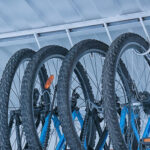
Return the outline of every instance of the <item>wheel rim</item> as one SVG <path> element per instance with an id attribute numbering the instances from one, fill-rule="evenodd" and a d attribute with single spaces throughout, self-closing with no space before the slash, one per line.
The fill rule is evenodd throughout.
<path id="1" fill-rule="evenodd" d="M 13 150 L 22 149 L 24 149 L 27 145 L 25 135 L 23 131 L 21 116 L 20 107 L 20 99 L 21 83 L 25 69 L 29 61 L 29 58 L 27 58 L 20 62 L 20 64 L 17 69 L 14 76 L 11 86 L 10 94 L 9 96 L 8 113 L 8 119 L 9 133 L 11 146 Z"/>

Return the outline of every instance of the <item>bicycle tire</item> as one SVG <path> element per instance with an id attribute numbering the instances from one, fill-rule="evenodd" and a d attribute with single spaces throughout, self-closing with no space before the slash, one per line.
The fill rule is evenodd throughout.
<path id="1" fill-rule="evenodd" d="M 31 99 L 33 84 L 34 84 L 34 80 L 36 76 L 36 72 L 38 71 L 38 67 L 43 61 L 49 57 L 54 56 L 60 56 L 64 58 L 67 55 L 68 51 L 68 50 L 62 47 L 58 46 L 47 46 L 43 48 L 36 53 L 30 62 L 27 67 L 24 75 L 22 84 L 21 89 L 21 93 L 22 105 L 21 103 L 22 112 L 21 110 L 22 116 L 24 129 L 27 139 L 28 144 L 30 149 L 42 150 L 42 147 L 40 142 L 34 125 L 32 107 L 31 109 L 32 103 Z M 32 82 L 29 82 L 30 81 Z"/>
<path id="2" fill-rule="evenodd" d="M 23 49 L 18 51 L 17 51 L 9 60 L 3 72 L 1 81 L 0 82 L 0 117 L 0 123 L 1 121 L 0 130 L 0 149 L 5 150 L 10 150 L 11 148 L 11 146 L 9 138 L 8 119 L 8 110 L 9 96 L 11 88 L 11 84 L 12 84 L 15 73 L 17 69 L 21 63 L 23 61 L 27 59 L 31 59 L 35 52 L 33 50 L 29 49 Z"/>
<path id="3" fill-rule="evenodd" d="M 141 53 L 141 51 L 143 47 L 146 51 L 148 49 L 149 45 L 147 41 L 145 41 L 145 39 L 138 35 L 133 33 L 125 33 L 116 38 L 109 48 L 109 50 L 106 57 L 103 69 L 102 82 L 102 91 L 104 102 L 105 114 L 105 118 L 109 132 L 110 136 L 112 140 L 113 146 L 115 150 L 127 150 L 127 147 L 121 133 L 120 128 L 117 117 L 116 107 L 114 99 L 115 87 L 114 88 L 115 82 L 114 84 L 116 70 L 118 59 L 120 56 L 124 47 L 130 43 L 132 43 L 131 44 L 133 48 L 133 44 Z"/>
<path id="4" fill-rule="evenodd" d="M 102 42 L 95 40 L 87 39 L 89 40 L 84 40 L 74 45 L 72 49 L 70 50 L 68 54 L 65 58 L 61 67 L 58 82 L 58 96 L 57 94 L 58 100 L 58 110 L 61 122 L 63 128 L 63 132 L 67 141 L 67 142 L 72 150 L 82 150 L 84 149 L 75 130 L 72 120 L 70 109 L 68 96 L 69 86 L 70 86 L 69 83 L 72 73 L 74 67 L 77 62 L 81 56 L 85 54 L 88 50 L 93 49 L 97 49 L 102 56 L 106 56 L 105 55 L 108 49 L 108 46 Z M 82 76 L 84 81 L 90 85 L 88 78 L 86 79 Z M 88 91 L 92 91 L 91 86 L 87 87 Z M 91 92 L 87 92 L 90 93 L 88 94 L 92 96 L 92 94 Z"/>

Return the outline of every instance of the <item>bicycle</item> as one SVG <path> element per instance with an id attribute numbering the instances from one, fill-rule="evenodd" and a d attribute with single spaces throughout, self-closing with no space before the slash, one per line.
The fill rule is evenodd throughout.
<path id="1" fill-rule="evenodd" d="M 103 69 L 103 78 L 102 82 L 103 90 L 103 95 L 106 121 L 110 135 L 114 148 L 114 149 L 118 150 L 122 149 L 123 150 L 131 149 L 136 150 L 136 149 L 140 150 L 144 149 L 148 150 L 150 148 L 149 133 L 149 126 L 150 128 L 149 119 L 149 87 L 148 83 L 149 75 L 149 66 L 150 64 L 149 55 L 142 56 L 136 55 L 141 53 L 146 52 L 149 47 L 148 43 L 145 39 L 138 35 L 133 33 L 125 33 L 116 38 L 111 45 L 109 49 L 107 57 L 106 57 Z M 126 73 L 120 65 L 120 61 L 124 62 L 124 65 L 127 69 Z M 117 114 L 116 110 L 117 112 L 118 107 L 121 109 L 121 113 L 120 118 Z M 119 103 L 116 106 L 116 100 Z M 115 97 L 115 93 L 116 94 L 118 98 Z M 131 60 L 129 62 L 127 58 Z"/>
<path id="2" fill-rule="evenodd" d="M 70 148 L 73 150 L 93 149 L 102 149 L 109 150 L 111 147 L 111 142 L 107 130 L 104 119 L 104 115 L 102 105 L 102 101 L 100 84 L 103 62 L 108 49 L 108 47 L 105 43 L 95 40 L 91 40 L 89 39 L 81 41 L 73 46 L 64 60 L 61 67 L 59 76 L 58 81 L 58 88 L 57 103 L 59 115 L 62 126 L 63 131 L 67 142 Z M 83 126 L 81 132 L 77 129 L 77 125 L 73 122 L 72 118 L 70 98 L 72 91 L 71 87 L 74 87 L 73 83 L 74 77 L 74 72 L 76 67 L 79 62 L 83 65 L 87 78 L 82 80 L 90 86 L 85 86 L 84 91 L 86 91 L 86 96 L 84 96 L 83 107 L 81 114 L 84 114 L 83 121 L 84 119 Z M 93 126 L 94 130 L 89 134 L 87 133 L 87 129 Z M 93 141 L 91 141 L 86 137 L 92 137 Z M 80 101 L 78 101 L 78 105 L 80 109 Z M 86 147 L 83 145 L 86 139 Z"/>
<path id="3" fill-rule="evenodd" d="M 61 124 L 59 124 L 59 117 L 57 107 L 58 109 L 56 96 L 57 92 L 57 83 L 59 71 L 62 61 L 67 54 L 69 50 L 59 46 L 53 45 L 51 46 L 47 46 L 39 50 L 34 56 L 28 65 L 25 72 L 22 83 L 21 90 L 21 108 L 22 120 L 25 133 L 29 149 L 37 149 L 42 150 L 51 147 L 51 149 L 69 149 L 68 142 L 67 144 L 61 128 Z M 79 63 L 77 67 L 76 74 L 74 81 L 75 83 L 77 82 L 81 83 L 82 87 L 77 86 L 73 87 L 74 91 L 72 94 L 72 115 L 74 118 L 74 122 L 78 122 L 78 127 L 81 128 L 83 115 L 80 116 L 79 110 L 76 106 L 76 101 L 82 96 L 78 94 L 78 91 L 81 92 L 82 88 L 86 83 L 80 79 L 82 75 L 86 75 L 83 68 Z M 47 80 L 39 80 L 40 67 L 44 67 L 46 69 L 45 76 L 47 76 Z M 34 92 L 32 92 L 36 90 L 38 94 L 34 100 Z M 37 123 L 40 126 L 36 127 Z M 90 130 L 93 130 L 92 126 Z"/>
<path id="4" fill-rule="evenodd" d="M 27 64 L 31 59 L 35 52 L 33 50 L 29 49 L 22 49 L 18 51 L 9 59 L 9 60 L 3 72 L 1 81 L 0 82 L 0 124 L 0 149 L 5 150 L 11 150 L 11 149 L 15 150 L 19 150 L 26 149 L 27 147 L 27 142 L 26 144 L 24 133 L 22 129 L 22 124 L 20 108 L 20 94 L 21 82 L 23 75 L 25 69 Z"/>

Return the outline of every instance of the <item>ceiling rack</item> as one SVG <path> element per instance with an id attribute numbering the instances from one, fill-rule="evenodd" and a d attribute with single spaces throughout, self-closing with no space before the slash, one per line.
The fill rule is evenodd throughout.
<path id="1" fill-rule="evenodd" d="M 43 34 L 46 33 L 61 31 L 65 31 L 66 33 L 71 46 L 73 46 L 73 42 L 70 33 L 72 29 L 76 29 L 81 28 L 98 25 L 103 25 L 100 27 L 104 27 L 110 42 L 112 42 L 113 39 L 112 38 L 110 32 L 108 28 L 112 23 L 116 23 L 116 25 L 125 23 L 125 24 L 130 22 L 131 20 L 134 22 L 138 22 L 140 23 L 147 38 L 150 43 L 150 37 L 147 30 L 145 25 L 144 22 L 146 20 L 150 20 L 150 11 L 148 12 L 144 12 L 129 14 L 125 15 L 121 15 L 113 17 L 111 17 L 100 19 L 90 20 L 88 21 L 78 22 L 67 24 L 53 26 L 49 27 L 45 27 L 34 29 L 26 30 L 22 31 L 12 32 L 0 34 L 0 39 L 5 39 L 17 37 L 21 37 L 29 35 L 33 35 L 38 46 L 38 48 L 41 48 L 40 43 L 38 38 L 41 33 Z M 115 24 L 111 25 L 114 26 L 115 26 Z"/>

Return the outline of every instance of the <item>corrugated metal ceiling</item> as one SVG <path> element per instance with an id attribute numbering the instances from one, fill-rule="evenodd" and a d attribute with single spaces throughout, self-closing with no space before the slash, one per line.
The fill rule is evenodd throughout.
<path id="1" fill-rule="evenodd" d="M 0 34 L 12 32 L 39 28 L 43 27 L 47 27 L 69 23 L 84 21 L 109 17 L 115 16 L 116 17 L 122 15 L 141 12 L 146 12 L 150 10 L 150 0 L 90 0 L 0 0 Z M 31 48 L 37 50 L 38 48 L 35 39 L 27 36 L 28 37 L 18 38 L 14 40 L 10 39 L 0 40 L 0 61 L 1 59 L 0 74 L 1 74 L 8 59 L 15 51 L 21 48 Z M 102 30 L 96 28 L 94 29 L 87 29 L 83 31 L 78 31 L 71 33 L 73 44 L 83 39 L 91 38 L 95 38 L 103 41 L 109 44 L 109 40 L 106 33 L 104 29 Z M 52 44 L 57 44 L 65 47 L 70 48 L 70 45 L 66 33 L 61 33 L 51 33 L 39 38 L 41 46 Z M 121 27 L 119 25 L 111 28 L 111 34 L 113 39 L 120 34 L 124 32 L 130 31 L 138 33 L 144 36 L 143 30 L 139 23 L 131 23 Z M 147 24 L 148 32 L 150 32 L 150 27 L 148 22 Z"/>
<path id="2" fill-rule="evenodd" d="M 147 11 L 150 9 L 150 4 L 149 0 L 124 0 L 126 1 L 120 0 L 66 0 L 0 0 L 0 33 L 16 31 L 21 30 L 30 29 L 49 26 L 58 25 L 62 24 L 82 21 L 107 17 L 120 15 L 138 12 Z"/>

